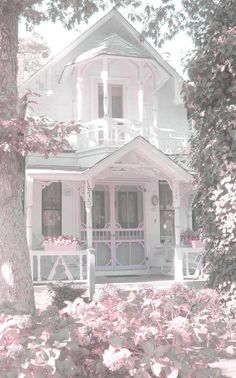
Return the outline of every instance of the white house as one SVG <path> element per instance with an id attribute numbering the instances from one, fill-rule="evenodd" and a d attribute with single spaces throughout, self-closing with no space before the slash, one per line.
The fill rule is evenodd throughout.
<path id="1" fill-rule="evenodd" d="M 95 247 L 97 275 L 145 274 L 153 272 L 172 270 L 175 246 L 180 246 L 180 231 L 192 226 L 193 175 L 174 161 L 173 157 L 188 153 L 187 141 L 189 134 L 186 110 L 180 94 L 182 79 L 147 41 L 142 41 L 139 34 L 122 15 L 113 9 L 34 75 L 21 85 L 19 93 L 24 94 L 28 88 L 41 95 L 33 110 L 36 115 L 44 115 L 54 120 L 66 121 L 79 120 L 86 127 L 82 133 L 71 137 L 71 150 L 47 159 L 35 154 L 27 158 L 26 189 L 27 235 L 30 249 L 40 251 L 43 236 L 54 235 L 74 235 L 80 238 L 84 248 Z M 46 276 L 51 271 L 45 262 Z"/>

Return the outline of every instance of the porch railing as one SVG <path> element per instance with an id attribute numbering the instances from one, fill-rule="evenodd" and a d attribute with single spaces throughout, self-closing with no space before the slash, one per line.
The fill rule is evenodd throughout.
<path id="1" fill-rule="evenodd" d="M 127 143 L 136 137 L 140 135 L 144 137 L 157 147 L 166 153 L 179 153 L 188 150 L 188 143 L 189 133 L 184 133 L 178 134 L 174 129 L 156 128 L 143 122 L 135 120 L 121 119 L 110 118 L 106 119 L 97 119 L 83 123 L 84 128 L 79 135 L 70 137 L 70 141 L 74 149 L 76 148 L 81 151 L 99 146 L 104 146 L 119 147 Z"/>
<path id="2" fill-rule="evenodd" d="M 43 284 L 61 281 L 66 282 L 72 281 L 78 283 L 84 283 L 88 285 L 89 296 L 91 299 L 95 291 L 95 262 L 94 251 L 93 249 L 79 250 L 65 250 L 67 249 L 59 251 L 57 250 L 30 250 L 30 259 L 31 267 L 32 279 L 34 283 L 39 283 Z M 48 272 L 43 271 L 42 262 L 44 258 L 55 258 L 51 262 L 51 266 Z M 58 267 L 63 269 L 63 275 L 66 276 L 66 279 L 56 279 Z M 71 264 L 75 267 L 76 275 L 76 279 L 71 270 Z M 72 258 L 71 262 L 66 261 L 66 258 Z M 46 266 L 50 265 L 48 262 Z"/>
<path id="3" fill-rule="evenodd" d="M 201 254 L 202 254 L 203 248 L 181 247 L 176 247 L 175 250 L 174 272 L 175 280 L 178 281 L 183 281 L 184 277 L 193 276 L 197 274 L 198 276 L 200 272 L 197 271 L 198 260 Z"/>

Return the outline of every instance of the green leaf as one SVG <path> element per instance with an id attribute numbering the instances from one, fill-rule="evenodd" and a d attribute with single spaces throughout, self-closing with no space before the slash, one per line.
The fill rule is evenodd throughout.
<path id="1" fill-rule="evenodd" d="M 148 356 L 152 357 L 154 353 L 155 347 L 153 343 L 149 341 L 147 341 L 144 345 L 144 351 Z"/>
<path id="2" fill-rule="evenodd" d="M 54 334 L 54 340 L 61 342 L 64 341 L 68 341 L 70 338 L 70 333 L 68 328 L 64 328 L 62 329 L 58 332 Z"/>
<path id="3" fill-rule="evenodd" d="M 111 345 L 115 348 L 121 348 L 122 346 L 122 342 L 119 336 L 116 335 L 112 337 L 111 341 Z"/>

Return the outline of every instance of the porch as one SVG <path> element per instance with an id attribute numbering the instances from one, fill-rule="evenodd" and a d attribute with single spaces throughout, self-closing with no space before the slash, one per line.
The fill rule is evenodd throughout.
<path id="1" fill-rule="evenodd" d="M 95 250 L 95 259 L 96 277 L 110 277 L 149 276 L 168 275 L 180 280 L 191 272 L 187 260 L 186 250 L 180 246 L 180 237 L 181 229 L 191 227 L 191 203 L 193 196 L 192 187 L 193 177 L 140 136 L 85 171 L 27 169 L 26 191 L 27 237 L 31 255 L 31 263 L 34 279 L 44 281 L 57 279 L 82 281 L 88 279 L 87 273 L 88 269 L 87 257 L 88 251 Z M 66 249 L 57 255 L 48 251 L 43 251 L 42 246 L 43 236 L 72 235 L 80 239 L 79 249 L 71 255 Z M 193 255 L 198 252 L 191 249 Z M 184 262 L 185 270 L 181 269 Z M 57 271 L 61 269 L 61 276 Z"/>

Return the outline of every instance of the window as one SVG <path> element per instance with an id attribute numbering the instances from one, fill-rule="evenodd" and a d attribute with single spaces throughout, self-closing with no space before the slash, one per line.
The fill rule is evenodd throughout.
<path id="1" fill-rule="evenodd" d="M 165 181 L 159 181 L 159 193 L 160 215 L 160 239 L 161 243 L 169 242 L 173 242 L 175 232 L 174 229 L 174 218 L 173 199 L 172 192 L 170 188 L 168 183 Z"/>
<path id="2" fill-rule="evenodd" d="M 109 108 L 110 110 L 109 115 L 113 118 L 123 118 L 123 87 L 120 85 L 110 85 L 109 88 L 109 97 L 110 101 Z"/>
<path id="3" fill-rule="evenodd" d="M 103 118 L 104 116 L 104 104 L 103 97 L 104 99 L 103 92 L 103 86 L 104 85 L 100 84 L 98 86 L 98 118 Z"/>
<path id="4" fill-rule="evenodd" d="M 42 191 L 42 234 L 45 236 L 57 236 L 61 235 L 61 182 L 56 182 L 58 183 L 53 183 L 46 187 Z"/>
<path id="5" fill-rule="evenodd" d="M 105 201 L 104 194 L 106 194 L 102 191 L 94 191 L 93 194 L 93 201 L 92 214 L 93 224 L 93 228 L 104 228 L 105 224 Z"/>
<path id="6" fill-rule="evenodd" d="M 105 206 L 106 208 L 105 201 L 105 192 L 103 191 L 93 191 L 93 197 L 92 216 L 93 228 L 97 229 L 104 228 L 105 226 Z M 81 196 L 81 219 L 82 223 L 86 225 L 86 213 L 85 204 Z"/>
<path id="7" fill-rule="evenodd" d="M 123 118 L 123 86 L 121 85 L 117 85 L 109 84 L 108 89 L 108 115 L 112 118 Z M 98 117 L 103 119 L 104 115 L 104 102 L 103 89 L 103 85 L 99 83 L 98 88 Z"/>
<path id="8" fill-rule="evenodd" d="M 136 192 L 118 192 L 118 221 L 122 228 L 137 228 L 138 226 L 138 193 Z"/>

